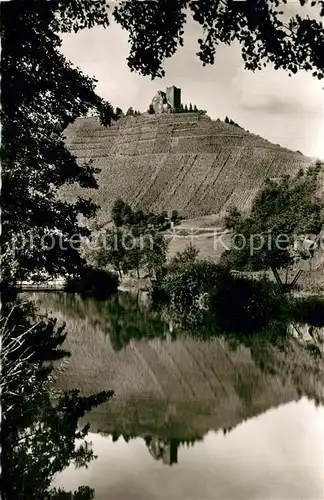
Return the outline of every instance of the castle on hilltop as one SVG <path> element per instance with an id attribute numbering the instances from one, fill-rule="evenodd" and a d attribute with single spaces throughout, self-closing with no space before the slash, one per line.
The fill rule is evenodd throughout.
<path id="1" fill-rule="evenodd" d="M 177 109 L 180 109 L 181 105 L 181 89 L 174 86 L 170 86 L 172 87 L 167 87 L 165 92 L 159 90 L 153 98 L 152 103 L 155 113 L 162 113 L 171 112 Z"/>
<path id="2" fill-rule="evenodd" d="M 148 111 L 150 114 L 155 113 L 155 114 L 168 113 L 199 113 L 199 115 L 205 115 L 207 110 L 198 109 L 196 105 L 189 104 L 189 106 L 185 105 L 181 102 L 181 89 L 174 86 L 167 87 L 165 92 L 160 90 L 156 93 L 149 107 Z"/>

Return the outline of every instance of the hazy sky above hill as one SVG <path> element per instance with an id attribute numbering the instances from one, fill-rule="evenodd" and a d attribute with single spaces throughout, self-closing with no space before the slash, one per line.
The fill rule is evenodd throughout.
<path id="1" fill-rule="evenodd" d="M 119 105 L 125 112 L 130 106 L 142 112 L 146 111 L 153 97 L 156 92 L 174 84 L 182 89 L 182 102 L 196 104 L 198 108 L 207 110 L 207 114 L 214 119 L 223 119 L 227 115 L 243 127 L 273 142 L 294 150 L 299 150 L 307 155 L 324 158 L 324 85 L 309 73 L 302 73 L 289 77 L 285 71 L 276 71 L 270 67 L 256 73 L 244 70 L 239 45 L 220 46 L 213 66 L 204 67 L 196 55 L 198 48 L 197 39 L 201 36 L 200 25 L 190 20 L 186 27 L 184 47 L 179 49 L 175 55 L 164 63 L 166 78 L 155 80 L 130 72 L 126 61 L 129 51 L 127 33 L 112 21 L 108 29 L 96 28 L 73 34 L 64 35 L 62 50 L 65 56 L 86 74 L 98 78 L 97 92 L 115 107 Z M 288 8 L 294 9 L 296 3 Z"/>

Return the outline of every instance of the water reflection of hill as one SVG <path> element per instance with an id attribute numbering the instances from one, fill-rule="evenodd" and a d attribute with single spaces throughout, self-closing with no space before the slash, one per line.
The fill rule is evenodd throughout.
<path id="1" fill-rule="evenodd" d="M 83 302 L 77 297 L 49 293 L 36 295 L 41 309 L 45 309 L 61 320 L 65 321 L 69 333 L 65 344 L 72 354 L 58 380 L 58 387 L 64 389 L 79 388 L 86 394 L 106 389 L 115 389 L 117 398 L 93 410 L 87 418 L 93 431 L 116 435 L 124 434 L 143 437 L 152 436 L 162 439 L 201 439 L 208 431 L 223 428 L 234 427 L 243 421 L 284 403 L 298 399 L 303 394 L 324 402 L 324 383 L 322 359 L 315 358 L 294 340 L 287 340 L 287 350 L 283 352 L 271 346 L 273 372 L 262 370 L 262 363 L 256 363 L 249 348 L 241 346 L 234 351 L 223 337 L 204 342 L 188 337 L 162 340 L 167 330 L 166 325 L 146 306 L 140 310 L 136 300 L 128 312 L 127 307 L 114 316 L 107 305 L 89 300 Z M 134 331 L 134 337 L 140 339 L 143 335 L 143 321 L 150 340 L 133 340 L 118 351 L 114 349 L 110 337 L 113 331 L 117 316 L 120 331 Z"/>
<path id="2" fill-rule="evenodd" d="M 166 465 L 170 466 L 178 463 L 178 452 L 181 447 L 186 447 L 188 448 L 193 447 L 196 442 L 200 442 L 204 439 L 202 438 L 181 439 L 172 437 L 170 438 L 166 438 L 159 436 L 151 436 L 147 435 L 142 438 L 145 443 L 147 450 L 154 460 L 159 461 Z M 127 443 L 139 437 L 137 435 L 127 434 L 118 434 L 115 430 L 111 435 L 113 444 L 121 439 Z M 101 435 L 107 437 L 107 434 L 99 432 Z"/>

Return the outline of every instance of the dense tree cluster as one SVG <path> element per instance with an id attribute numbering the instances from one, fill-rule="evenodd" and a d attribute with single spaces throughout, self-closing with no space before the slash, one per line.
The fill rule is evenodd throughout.
<path id="1" fill-rule="evenodd" d="M 279 181 L 267 180 L 265 187 L 260 191 L 253 202 L 251 213 L 247 218 L 239 212 L 235 207 L 230 210 L 225 221 L 226 227 L 233 231 L 233 247 L 222 255 L 222 262 L 230 268 L 240 270 L 266 270 L 271 268 L 279 282 L 277 270 L 282 269 L 288 270 L 291 265 L 300 259 L 310 259 L 319 243 L 319 237 L 324 225 L 324 205 L 318 194 L 320 175 L 323 170 L 323 165 L 318 161 L 314 166 L 309 168 L 306 173 L 302 171 L 292 178 L 286 177 Z M 310 243 L 307 249 L 303 244 L 308 236 Z"/>
<path id="2" fill-rule="evenodd" d="M 139 116 L 142 114 L 137 110 L 135 110 L 131 107 L 130 106 L 126 112 L 126 116 Z"/>
<path id="3" fill-rule="evenodd" d="M 159 231 L 164 231 L 170 228 L 170 221 L 177 225 L 182 219 L 177 210 L 173 210 L 169 219 L 168 214 L 165 210 L 158 214 L 151 211 L 133 210 L 129 204 L 120 198 L 117 198 L 112 207 L 111 213 L 112 219 L 116 227 L 120 227 L 124 225 L 138 226 L 139 230 L 152 229 Z"/>
<path id="4" fill-rule="evenodd" d="M 189 328 L 202 338 L 213 334 L 261 332 L 273 323 L 285 324 L 289 313 L 289 299 L 283 299 L 281 291 L 276 285 L 265 280 L 258 281 L 243 277 L 234 275 L 227 269 L 221 265 L 205 260 L 198 260 L 198 251 L 190 244 L 183 252 L 176 255 L 165 268 L 164 275 L 156 282 L 153 295 L 153 299 L 158 303 L 166 303 L 174 321 L 180 328 Z"/>
<path id="5" fill-rule="evenodd" d="M 57 197 L 58 189 L 64 184 L 76 183 L 85 188 L 93 188 L 97 186 L 94 176 L 95 170 L 90 163 L 80 167 L 65 146 L 63 130 L 79 116 L 84 116 L 91 110 L 99 114 L 102 123 L 108 125 L 115 116 L 112 107 L 95 93 L 95 81 L 84 75 L 65 60 L 60 51 L 61 41 L 58 33 L 92 26 L 96 24 L 106 26 L 108 21 L 102 1 L 84 4 L 76 2 L 29 2 L 25 3 L 5 2 L 1 5 L 2 44 L 2 76 L 1 83 L 2 105 L 1 113 L 2 129 L 1 159 L 2 163 L 2 278 L 7 280 L 26 279 L 32 274 L 56 276 L 71 274 L 83 264 L 76 246 L 70 244 L 72 237 L 74 244 L 77 235 L 88 236 L 87 230 L 78 224 L 78 215 L 94 216 L 95 205 L 81 198 L 74 206 Z"/>
<path id="6" fill-rule="evenodd" d="M 166 260 L 167 242 L 162 232 L 171 227 L 171 221 L 178 221 L 179 217 L 178 213 L 173 211 L 170 221 L 167 212 L 163 212 L 158 214 L 141 210 L 132 210 L 129 204 L 118 198 L 113 205 L 111 214 L 115 227 L 111 230 L 106 231 L 104 243 L 95 256 L 95 260 L 100 267 L 106 267 L 110 265 L 117 271 L 121 277 L 123 272 L 127 274 L 130 270 L 135 270 L 139 279 L 141 267 L 147 269 L 151 277 L 155 276 L 160 273 Z"/>
<path id="7" fill-rule="evenodd" d="M 203 114 L 203 115 L 207 113 L 207 111 L 205 110 L 198 109 L 196 105 L 193 106 L 190 102 L 189 106 L 189 108 L 187 104 L 183 105 L 182 103 L 179 108 L 172 109 L 171 112 L 176 113 L 196 113 Z"/>
<path id="8" fill-rule="evenodd" d="M 227 116 L 226 115 L 224 122 L 232 125 L 242 129 L 244 127 L 242 127 Z"/>
<path id="9" fill-rule="evenodd" d="M 112 294 L 117 292 L 119 281 L 117 274 L 106 270 L 95 269 L 90 266 L 86 266 L 80 271 L 78 275 L 71 277 L 66 280 L 64 290 L 68 293 L 77 293 L 84 297 L 91 296 L 101 300 L 106 298 Z"/>

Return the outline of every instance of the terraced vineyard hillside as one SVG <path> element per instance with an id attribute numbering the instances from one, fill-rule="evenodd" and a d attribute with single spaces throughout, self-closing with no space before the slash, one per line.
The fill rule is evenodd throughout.
<path id="1" fill-rule="evenodd" d="M 90 196 L 102 207 L 98 218 L 105 218 L 118 195 L 134 206 L 156 210 L 177 210 L 187 218 L 221 213 L 230 206 L 235 205 L 244 210 L 248 209 L 254 196 L 262 185 L 266 177 L 276 178 L 285 174 L 292 174 L 312 163 L 312 159 L 273 144 L 262 138 L 219 120 L 213 121 L 209 117 L 195 113 L 181 114 L 142 115 L 138 117 L 124 117 L 107 129 L 100 125 L 97 117 L 79 119 L 66 130 L 66 143 L 69 149 L 77 158 L 80 163 L 90 160 L 102 170 L 98 177 L 99 190 L 89 191 L 75 190 L 73 186 L 65 190 L 64 195 L 69 199 L 80 193 L 84 196 Z"/>

